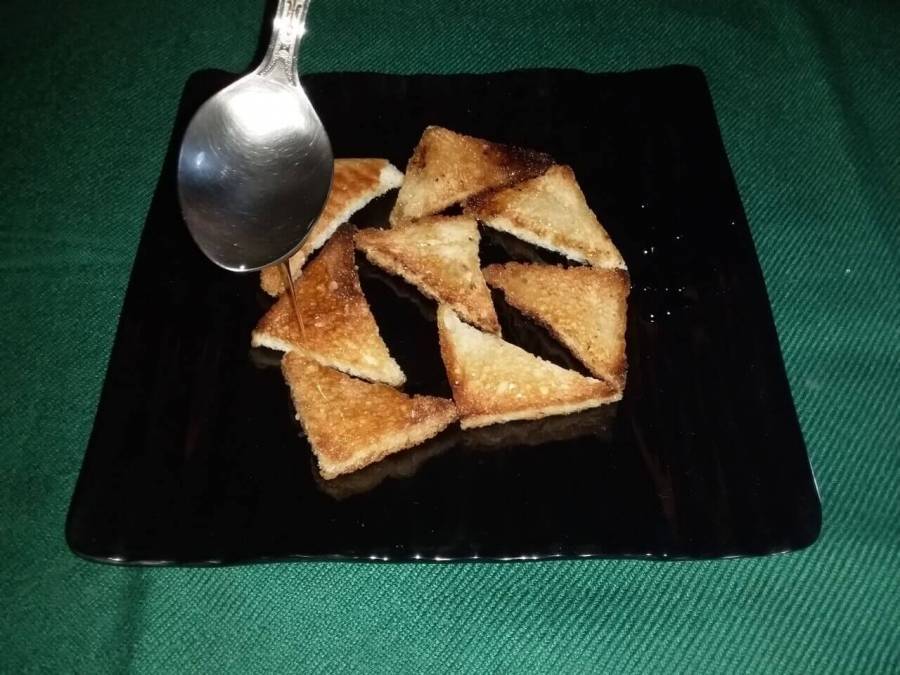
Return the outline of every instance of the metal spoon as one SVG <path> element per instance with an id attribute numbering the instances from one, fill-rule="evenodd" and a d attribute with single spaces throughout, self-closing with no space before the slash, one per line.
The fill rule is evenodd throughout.
<path id="1" fill-rule="evenodd" d="M 178 165 L 178 193 L 184 218 L 197 245 L 215 263 L 231 271 L 252 271 L 284 260 L 300 246 L 309 229 L 320 214 L 329 192 L 333 173 L 333 157 L 330 142 L 320 120 L 299 81 L 296 67 L 298 44 L 304 32 L 309 0 L 279 0 L 270 45 L 263 61 L 254 71 L 222 90 L 203 104 L 191 120 L 182 142 Z"/>

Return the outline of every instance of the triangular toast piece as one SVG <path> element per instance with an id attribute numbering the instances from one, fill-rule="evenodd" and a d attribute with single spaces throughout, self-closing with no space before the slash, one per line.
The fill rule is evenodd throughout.
<path id="1" fill-rule="evenodd" d="M 387 385 L 364 382 L 305 358 L 296 352 L 290 352 L 282 360 L 282 371 L 290 388 L 298 419 L 301 423 L 316 457 L 322 477 L 328 479 L 357 470 L 393 453 L 415 446 L 436 435 L 458 418 L 453 401 L 429 396 L 409 396 Z"/>
<path id="2" fill-rule="evenodd" d="M 297 278 L 305 261 L 330 238 L 340 225 L 348 221 L 352 215 L 374 199 L 401 185 L 403 181 L 403 174 L 385 159 L 367 158 L 346 158 L 335 160 L 332 187 L 322 213 L 315 223 L 298 251 L 291 256 L 289 263 L 293 278 Z M 275 296 L 285 291 L 284 281 L 277 265 L 261 270 L 261 287 L 267 294 Z"/>
<path id="3" fill-rule="evenodd" d="M 483 332 L 464 323 L 446 305 L 438 308 L 439 335 L 441 352 L 463 429 L 516 420 L 537 419 L 551 415 L 568 414 L 621 399 L 621 392 L 606 383 L 557 366 L 493 335 Z"/>
<path id="4" fill-rule="evenodd" d="M 421 290 L 423 294 L 454 309 L 466 320 L 486 330 L 498 333 L 500 328 L 490 294 L 481 272 L 479 258 L 479 235 L 476 220 L 465 216 L 433 216 L 385 230 L 367 229 L 358 231 L 355 238 L 356 244 L 374 264 L 401 277 Z"/>
<path id="5" fill-rule="evenodd" d="M 437 213 L 474 195 L 488 189 L 507 185 L 541 174 L 553 161 L 547 154 L 495 143 L 454 132 L 438 126 L 429 126 L 425 130 L 406 167 L 406 176 L 389 219 L 392 225 Z"/>
<path id="6" fill-rule="evenodd" d="M 627 303 L 630 286 L 628 275 L 626 271 L 579 267 L 568 268 L 543 264 L 508 263 L 488 266 L 483 272 L 488 284 L 503 291 L 506 301 L 530 318 L 543 325 L 573 353 L 593 374 L 620 389 L 624 388 L 627 366 L 625 350 L 625 338 Z"/>
<path id="7" fill-rule="evenodd" d="M 302 332 L 294 316 L 289 293 L 282 294 L 258 323 L 252 334 L 252 345 L 284 351 L 298 351 L 317 362 L 365 379 L 399 385 L 405 383 L 405 376 L 396 361 L 390 356 L 361 288 L 355 264 L 352 226 L 345 225 L 335 234 L 317 257 L 308 265 L 295 285 L 298 307 L 302 321 Z"/>
<path id="8" fill-rule="evenodd" d="M 570 167 L 555 165 L 540 176 L 507 188 L 489 192 L 473 198 L 465 204 L 464 212 L 480 220 L 490 227 L 510 234 L 530 243 L 559 253 L 571 259 L 598 267 L 626 269 L 624 260 L 593 212 L 589 207 Z"/>

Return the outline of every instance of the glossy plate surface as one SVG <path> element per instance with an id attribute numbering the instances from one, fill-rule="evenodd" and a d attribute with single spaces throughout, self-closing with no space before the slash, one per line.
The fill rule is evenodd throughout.
<path id="1" fill-rule="evenodd" d="M 250 351 L 249 332 L 271 301 L 258 290 L 258 276 L 230 274 L 207 261 L 193 243 L 179 214 L 174 184 L 178 143 L 193 110 L 234 76 L 209 70 L 189 79 L 133 268 L 94 426 L 68 516 L 67 539 L 75 553 L 109 562 L 205 564 L 299 558 L 416 559 L 520 559 L 579 556 L 697 558 L 764 554 L 801 548 L 815 541 L 821 525 L 819 500 L 786 378 L 763 280 L 702 73 L 689 67 L 673 67 L 629 74 L 592 75 L 571 71 L 524 71 L 478 76 L 404 76 L 333 74 L 306 77 L 304 83 L 331 136 L 335 157 L 387 157 L 401 169 L 427 123 L 543 151 L 572 166 L 589 202 L 618 244 L 632 275 L 628 333 L 629 376 L 622 403 L 585 414 L 464 433 L 454 431 L 357 474 L 325 483 L 318 478 L 272 353 Z M 449 394 L 438 351 L 432 305 L 408 286 L 359 260 L 362 284 L 389 348 L 409 377 L 408 392 Z M 497 299 L 506 337 L 554 361 L 577 366 L 564 349 Z M 511 239 L 483 232 L 482 261 L 555 258 Z M 391 206 L 392 196 L 376 201 L 354 220 L 361 226 L 380 223 Z"/>

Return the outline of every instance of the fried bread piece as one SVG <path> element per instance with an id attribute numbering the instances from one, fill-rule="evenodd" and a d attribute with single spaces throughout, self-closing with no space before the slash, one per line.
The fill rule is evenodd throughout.
<path id="1" fill-rule="evenodd" d="M 295 352 L 289 352 L 282 360 L 282 371 L 290 389 L 298 419 L 303 427 L 317 460 L 321 477 L 328 479 L 360 469 L 398 451 L 415 446 L 436 435 L 458 418 L 454 403 L 447 399 L 425 396 L 409 396 L 389 386 L 362 381 L 312 361 Z"/>
<path id="2" fill-rule="evenodd" d="M 405 383 L 405 375 L 388 351 L 361 288 L 355 264 L 352 226 L 346 224 L 335 234 L 317 257 L 308 265 L 295 286 L 302 325 L 302 332 L 295 319 L 289 294 L 283 293 L 258 323 L 251 336 L 252 346 L 261 346 L 283 351 L 298 351 L 317 362 L 365 379 L 399 385 Z"/>
<path id="3" fill-rule="evenodd" d="M 415 285 L 425 295 L 452 308 L 466 320 L 485 330 L 499 334 L 500 328 L 489 290 L 481 273 L 479 258 L 479 236 L 476 220 L 465 216 L 433 216 L 385 230 L 369 229 L 357 231 L 355 242 L 371 262 Z"/>
<path id="4" fill-rule="evenodd" d="M 620 389 L 624 388 L 627 368 L 625 342 L 627 299 L 630 289 L 628 274 L 622 270 L 611 270 L 586 267 L 565 267 L 542 264 L 508 263 L 488 266 L 482 271 L 488 284 L 503 291 L 506 301 L 530 318 L 544 326 L 582 362 L 592 374 Z"/>
<path id="5" fill-rule="evenodd" d="M 340 225 L 348 221 L 352 215 L 374 199 L 402 184 L 404 175 L 386 159 L 366 158 L 335 159 L 332 187 L 322 213 L 312 227 L 300 249 L 291 256 L 289 263 L 292 276 L 296 280 L 305 261 L 330 238 Z M 267 294 L 275 296 L 285 291 L 284 281 L 277 265 L 261 270 L 261 287 Z"/>
<path id="6" fill-rule="evenodd" d="M 392 225 L 437 213 L 474 195 L 488 189 L 508 185 L 540 174 L 553 163 L 550 157 L 542 153 L 490 142 L 485 140 L 457 133 L 438 126 L 429 126 L 425 130 L 406 167 L 406 176 L 389 219 Z"/>
<path id="7" fill-rule="evenodd" d="M 533 419 L 579 411 L 621 399 L 621 392 L 606 383 L 557 366 L 493 335 L 481 331 L 464 323 L 446 305 L 438 308 L 438 325 L 441 352 L 463 429 L 516 420 Z"/>
<path id="8" fill-rule="evenodd" d="M 488 192 L 468 200 L 464 207 L 464 212 L 478 219 L 490 227 L 513 235 L 534 245 L 554 251 L 579 262 L 585 262 L 597 267 L 626 269 L 625 262 L 605 230 L 589 207 L 570 167 L 556 164 L 540 176 L 509 187 Z"/>

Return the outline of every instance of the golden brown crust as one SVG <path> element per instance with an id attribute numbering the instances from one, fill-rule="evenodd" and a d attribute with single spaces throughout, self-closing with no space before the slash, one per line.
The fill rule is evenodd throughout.
<path id="1" fill-rule="evenodd" d="M 446 303 L 467 320 L 488 331 L 499 333 L 500 328 L 489 290 L 481 273 L 478 253 L 479 237 L 476 220 L 463 216 L 433 216 L 385 230 L 371 229 L 358 231 L 355 238 L 356 244 L 374 264 L 401 277 L 421 290 L 424 294 L 440 303 Z"/>
<path id="2" fill-rule="evenodd" d="M 401 184 L 404 176 L 385 159 L 369 158 L 344 158 L 335 160 L 332 187 L 322 213 L 314 224 L 301 247 L 290 259 L 290 267 L 293 277 L 297 278 L 300 270 L 307 259 L 330 238 L 336 229 L 370 201 Z M 285 292 L 283 279 L 277 265 L 261 270 L 261 286 L 266 293 L 274 296 Z"/>
<path id="3" fill-rule="evenodd" d="M 436 435 L 458 418 L 453 401 L 429 396 L 409 396 L 387 385 L 371 383 L 356 379 L 292 352 L 286 354 L 282 362 L 283 375 L 289 386 L 297 414 L 317 459 L 321 476 L 326 479 L 351 472 L 373 463 L 388 455 L 419 444 Z"/>
<path id="4" fill-rule="evenodd" d="M 627 369 L 625 337 L 627 305 L 630 283 L 627 272 L 618 269 L 610 270 L 585 267 L 568 268 L 543 264 L 508 263 L 487 266 L 483 271 L 488 284 L 503 291 L 506 301 L 530 318 L 544 326 L 572 352 L 593 374 L 620 389 L 624 389 Z"/>
<path id="5" fill-rule="evenodd" d="M 363 378 L 400 386 L 406 379 L 396 361 L 390 356 L 361 288 L 355 264 L 352 226 L 346 225 L 340 228 L 313 262 L 309 264 L 295 285 L 303 329 L 302 333 L 295 320 L 289 294 L 283 294 L 258 323 L 252 334 L 252 344 L 287 351 L 296 350 L 321 363 Z"/>
<path id="6" fill-rule="evenodd" d="M 533 151 L 494 143 L 481 139 L 457 133 L 438 126 L 429 126 L 425 130 L 407 165 L 405 179 L 390 217 L 392 225 L 434 214 L 487 189 L 508 185 L 540 174 L 553 162 L 549 156 Z"/>
<path id="7" fill-rule="evenodd" d="M 570 167 L 555 164 L 542 175 L 509 187 L 493 190 L 469 199 L 464 206 L 464 213 L 475 217 L 490 227 L 506 232 L 538 246 L 558 252 L 576 261 L 586 262 L 596 267 L 626 269 L 624 260 L 607 233 L 589 207 Z"/>
<path id="8" fill-rule="evenodd" d="M 438 310 L 438 320 L 440 349 L 463 429 L 520 419 L 538 419 L 550 415 L 571 413 L 621 399 L 621 392 L 608 384 L 559 367 L 494 336 L 463 323 L 448 307 L 441 305 Z"/>

